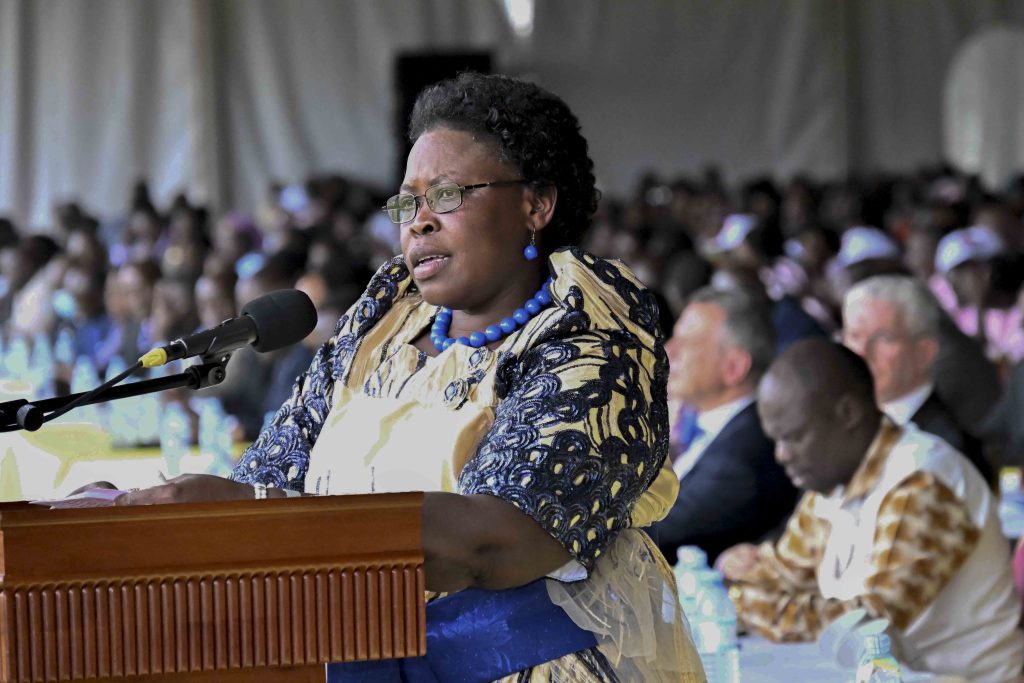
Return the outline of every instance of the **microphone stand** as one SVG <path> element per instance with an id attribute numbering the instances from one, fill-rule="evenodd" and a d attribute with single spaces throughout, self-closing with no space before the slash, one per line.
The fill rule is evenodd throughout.
<path id="1" fill-rule="evenodd" d="M 229 354 L 221 353 L 214 359 L 202 358 L 203 362 L 189 367 L 182 373 L 135 382 L 130 384 L 111 387 L 83 401 L 80 405 L 89 405 L 182 387 L 196 390 L 221 383 L 226 377 L 225 367 Z M 45 423 L 47 414 L 62 408 L 90 392 L 83 392 L 31 402 L 21 399 L 0 403 L 0 432 L 20 430 L 36 431 Z"/>

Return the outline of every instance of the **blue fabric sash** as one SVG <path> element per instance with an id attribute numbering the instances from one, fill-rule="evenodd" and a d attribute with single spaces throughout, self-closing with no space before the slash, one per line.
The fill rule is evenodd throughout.
<path id="1" fill-rule="evenodd" d="M 544 578 L 518 588 L 498 591 L 468 589 L 434 601 L 427 605 L 427 653 L 424 657 L 332 664 L 327 667 L 327 683 L 487 683 L 519 671 L 595 646 L 597 642 L 594 634 L 577 626 L 561 608 L 550 601 Z"/>

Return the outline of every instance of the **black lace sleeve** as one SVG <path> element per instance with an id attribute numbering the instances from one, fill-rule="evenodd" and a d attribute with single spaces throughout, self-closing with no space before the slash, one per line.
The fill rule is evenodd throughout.
<path id="1" fill-rule="evenodd" d="M 660 343 L 653 349 L 629 333 L 586 332 L 540 343 L 502 371 L 509 391 L 496 410 L 496 420 L 474 456 L 459 475 L 460 493 L 496 495 L 510 502 L 538 521 L 587 570 L 620 530 L 629 526 L 633 505 L 657 475 L 667 453 L 666 358 Z"/>

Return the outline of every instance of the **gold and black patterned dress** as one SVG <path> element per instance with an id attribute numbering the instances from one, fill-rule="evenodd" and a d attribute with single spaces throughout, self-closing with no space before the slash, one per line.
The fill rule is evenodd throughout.
<path id="1" fill-rule="evenodd" d="M 676 603 L 670 571 L 639 528 L 663 517 L 675 499 L 678 483 L 667 461 L 668 422 L 665 395 L 667 363 L 661 344 L 655 299 L 622 264 L 601 259 L 571 247 L 550 256 L 552 303 L 494 350 L 455 345 L 433 358 L 411 344 L 428 327 L 439 309 L 422 300 L 400 256 L 381 267 L 361 298 L 340 320 L 335 336 L 320 350 L 273 421 L 243 456 L 232 477 L 324 495 L 421 490 L 495 495 L 509 501 L 530 516 L 564 546 L 573 559 L 548 582 L 578 626 L 604 629 L 597 646 L 507 677 L 503 681 L 535 682 L 700 681 L 704 679 Z M 639 628 L 654 619 L 656 630 Z"/>

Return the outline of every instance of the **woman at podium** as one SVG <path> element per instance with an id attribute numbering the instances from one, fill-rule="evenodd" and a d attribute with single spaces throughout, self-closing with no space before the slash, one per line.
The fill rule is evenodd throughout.
<path id="1" fill-rule="evenodd" d="M 588 226 L 598 198 L 587 146 L 576 118 L 560 98 L 532 84 L 505 77 L 466 73 L 422 92 L 410 121 L 411 149 L 402 186 L 383 209 L 401 229 L 402 253 L 382 266 L 294 387 L 291 397 L 243 456 L 230 479 L 192 475 L 121 497 L 125 504 L 425 490 L 422 518 L 428 602 L 428 663 L 399 661 L 401 680 L 414 680 L 421 665 L 442 680 L 561 681 L 698 681 L 704 678 L 680 611 L 670 570 L 642 528 L 663 517 L 676 497 L 677 481 L 667 461 L 666 363 L 654 297 L 624 265 L 595 257 L 574 246 Z M 328 680 L 385 680 L 381 671 L 348 664 L 329 666 Z"/>

